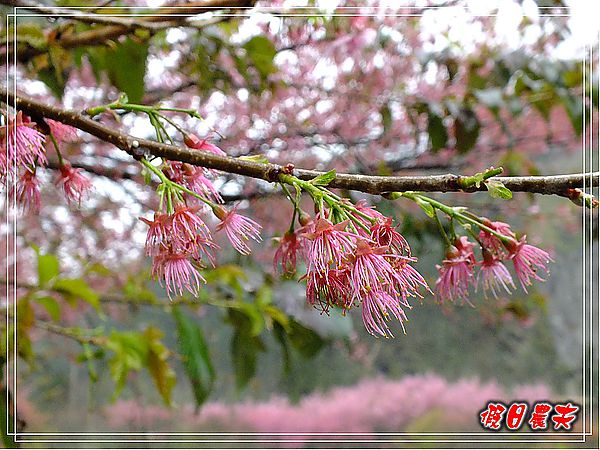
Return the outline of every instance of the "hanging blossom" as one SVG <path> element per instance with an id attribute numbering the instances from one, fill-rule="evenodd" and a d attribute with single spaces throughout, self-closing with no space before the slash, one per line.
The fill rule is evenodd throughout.
<path id="1" fill-rule="evenodd" d="M 60 167 L 59 173 L 55 181 L 56 185 L 62 187 L 66 198 L 69 203 L 74 202 L 78 203 L 80 205 L 83 198 L 92 188 L 92 183 L 87 177 L 82 174 L 83 170 L 78 168 L 73 168 L 71 164 L 65 161 Z"/>
<path id="2" fill-rule="evenodd" d="M 50 132 L 58 142 L 73 142 L 78 138 L 77 133 L 77 129 L 73 127 L 51 119 L 44 119 L 47 124 L 49 128 Z"/>
<path id="3" fill-rule="evenodd" d="M 548 272 L 547 265 L 553 260 L 547 252 L 527 243 L 525 236 L 518 240 L 508 224 L 501 222 L 494 222 L 482 217 L 481 222 L 484 227 L 477 236 L 481 249 L 482 259 L 477 261 L 473 250 L 474 244 L 465 236 L 459 237 L 447 251 L 446 256 L 441 266 L 437 266 L 440 275 L 436 283 L 436 294 L 439 301 L 453 301 L 458 299 L 468 302 L 469 290 L 470 286 L 474 286 L 476 291 L 480 285 L 486 294 L 490 293 L 496 298 L 503 293 L 510 294 L 516 287 L 512 276 L 505 263 L 512 261 L 515 273 L 524 291 L 535 281 L 545 281 L 538 273 L 542 271 Z M 477 276 L 474 271 L 479 268 Z"/>
<path id="4" fill-rule="evenodd" d="M 245 255 L 250 254 L 249 240 L 260 241 L 260 224 L 238 213 L 236 208 L 229 210 L 217 204 L 224 201 L 209 178 L 214 172 L 185 163 L 165 160 L 159 169 L 146 162 L 142 162 L 147 169 L 155 173 L 160 179 L 161 210 L 155 212 L 153 220 L 140 218 L 148 227 L 146 239 L 146 254 L 153 259 L 152 274 L 165 288 L 170 299 L 173 295 L 182 295 L 185 290 L 197 296 L 201 283 L 206 283 L 199 271 L 209 264 L 214 267 L 216 263 L 215 251 L 219 248 L 213 239 L 212 234 L 202 217 L 208 206 L 220 220 L 216 227 L 216 231 L 224 231 L 232 245 L 237 251 Z M 190 147 L 219 154 L 225 154 L 219 148 L 190 134 L 184 137 L 185 144 Z"/>
<path id="5" fill-rule="evenodd" d="M 442 262 L 441 266 L 436 266 L 439 272 L 439 276 L 436 282 L 436 294 L 439 301 L 453 301 L 459 299 L 468 302 L 468 295 L 469 285 L 473 283 L 474 275 L 475 257 L 473 251 L 474 244 L 469 241 L 467 237 L 463 236 L 455 240 L 454 245 L 451 245 L 446 252 L 446 257 Z"/>
<path id="6" fill-rule="evenodd" d="M 19 111 L 16 116 L 10 119 L 7 125 L 0 128 L 0 140 L 1 144 L 0 153 L 0 176 L 5 177 L 14 166 L 20 166 L 30 170 L 38 164 L 43 165 L 47 163 L 44 146 L 45 136 L 35 128 L 37 123 L 31 121 L 30 118 Z"/>
<path id="7" fill-rule="evenodd" d="M 237 207 L 229 210 L 216 205 L 213 209 L 214 214 L 220 219 L 220 223 L 216 227 L 217 231 L 224 231 L 231 244 L 240 254 L 248 255 L 252 252 L 247 242 L 251 239 L 257 242 L 261 241 L 260 233 L 261 225 L 249 218 L 237 213 Z"/>
<path id="8" fill-rule="evenodd" d="M 41 207 L 41 203 L 39 182 L 34 171 L 25 170 L 20 177 L 16 185 L 16 201 L 18 205 L 20 205 L 23 210 L 38 213 Z"/>
<path id="9" fill-rule="evenodd" d="M 524 291 L 527 292 L 527 286 L 531 286 L 532 280 L 545 281 L 538 273 L 540 270 L 548 273 L 547 265 L 553 260 L 547 252 L 526 242 L 526 236 L 523 236 L 519 241 L 512 240 L 505 245 L 509 252 L 508 258 L 512 260 L 517 277 Z"/>
<path id="10" fill-rule="evenodd" d="M 306 281 L 306 293 L 307 303 L 327 313 L 333 307 L 339 308 L 345 313 L 355 307 L 361 307 L 363 323 L 369 333 L 386 337 L 394 337 L 388 326 L 389 319 L 397 319 L 402 325 L 406 318 L 404 310 L 411 307 L 408 301 L 409 297 L 420 297 L 419 288 L 429 289 L 424 279 L 411 265 L 417 260 L 409 256 L 410 250 L 406 241 L 393 225 L 391 219 L 360 202 L 356 207 L 358 214 L 352 219 L 343 220 L 327 211 L 320 212 L 313 220 L 307 219 L 306 214 L 299 214 L 302 228 L 285 234 L 275 254 L 274 266 L 283 266 L 285 273 L 294 273 L 297 257 L 303 258 L 308 271 L 299 279 Z"/>
<path id="11" fill-rule="evenodd" d="M 146 254 L 152 257 L 152 274 L 166 290 L 170 299 L 174 295 L 183 295 L 183 291 L 186 290 L 197 296 L 201 284 L 205 282 L 198 269 L 205 267 L 203 258 L 207 259 L 213 267 L 215 260 L 214 251 L 217 247 L 213 240 L 209 229 L 197 214 L 198 208 L 190 208 L 181 203 L 174 207 L 174 212 L 170 214 L 155 212 L 153 220 L 140 218 L 148 227 L 145 246 Z"/>
<path id="12" fill-rule="evenodd" d="M 485 248 L 482 248 L 482 252 L 483 258 L 481 262 L 481 267 L 478 276 L 477 284 L 479 285 L 479 281 L 480 279 L 485 292 L 491 292 L 494 297 L 498 298 L 498 292 L 502 289 L 509 295 L 515 287 L 511 274 L 498 256 L 494 254 Z"/>

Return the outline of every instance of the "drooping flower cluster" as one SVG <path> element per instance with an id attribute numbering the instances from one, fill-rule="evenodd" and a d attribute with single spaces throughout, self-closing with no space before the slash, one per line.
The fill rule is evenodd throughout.
<path id="1" fill-rule="evenodd" d="M 20 111 L 13 117 L 8 119 L 8 124 L 0 128 L 0 180 L 4 180 L 9 174 L 16 175 L 16 181 L 14 191 L 14 197 L 23 210 L 38 212 L 41 206 L 40 187 L 39 180 L 36 176 L 36 168 L 47 165 L 47 160 L 45 144 L 52 141 L 58 153 L 58 143 L 72 141 L 77 137 L 76 129 L 72 127 L 50 119 L 45 119 L 41 127 Z M 91 182 L 82 174 L 82 170 L 74 168 L 58 154 L 58 158 L 60 163 L 59 171 L 56 181 L 56 185 L 62 188 L 68 203 L 75 202 L 80 204 L 85 193 L 91 189 Z"/>
<path id="2" fill-rule="evenodd" d="M 477 262 L 474 251 L 475 244 L 465 236 L 455 239 L 453 244 L 449 246 L 441 266 L 437 266 L 439 277 L 436 282 L 436 296 L 440 302 L 460 300 L 468 302 L 469 286 L 477 287 L 481 286 L 485 292 L 490 292 L 495 298 L 504 291 L 509 294 L 516 288 L 515 284 L 505 262 L 512 261 L 515 273 L 524 291 L 531 285 L 533 280 L 544 281 L 538 272 L 543 271 L 547 272 L 547 264 L 553 260 L 546 251 L 526 243 L 526 235 L 519 240 L 508 224 L 501 222 L 493 222 L 487 219 L 482 219 L 482 228 L 478 236 L 482 256 L 481 260 Z M 474 273 L 478 266 L 478 274 Z"/>
<path id="3" fill-rule="evenodd" d="M 312 221 L 301 221 L 302 227 L 293 232 L 289 230 L 281 240 L 274 259 L 274 265 L 288 274 L 295 271 L 298 255 L 304 260 L 308 272 L 301 278 L 306 280 L 306 295 L 308 303 L 327 313 L 331 307 L 338 307 L 345 312 L 355 307 L 361 306 L 364 325 L 369 333 L 386 337 L 393 337 L 387 322 L 393 317 L 402 324 L 407 319 L 403 308 L 411 308 L 409 297 L 420 297 L 419 288 L 428 289 L 425 279 L 410 265 L 417 260 L 410 255 L 410 249 L 405 239 L 392 224 L 392 220 L 360 202 L 349 210 L 354 211 L 352 220 L 333 221 L 339 216 L 326 212 L 317 214 Z"/>
<path id="4" fill-rule="evenodd" d="M 160 186 L 162 210 L 156 211 L 153 220 L 140 218 L 148 227 L 146 239 L 146 255 L 153 257 L 152 274 L 165 288 L 170 299 L 174 295 L 183 295 L 184 289 L 196 296 L 201 284 L 206 282 L 199 271 L 209 265 L 214 267 L 216 262 L 215 252 L 219 247 L 214 241 L 212 233 L 202 216 L 210 211 L 220 220 L 215 230 L 224 232 L 234 249 L 245 255 L 251 254 L 249 239 L 260 241 L 260 224 L 238 213 L 236 208 L 229 210 L 217 204 L 222 202 L 221 196 L 209 178 L 213 173 L 205 169 L 174 161 L 163 161 L 161 168 L 155 168 L 147 161 L 145 165 L 161 178 Z M 192 135 L 187 135 L 185 141 L 187 145 L 197 149 L 225 154 L 220 149 L 212 144 L 208 144 Z"/>
<path id="5" fill-rule="evenodd" d="M 4 178 L 7 174 L 15 169 L 23 169 L 30 170 L 38 164 L 42 165 L 47 162 L 44 146 L 45 136 L 41 132 L 36 129 L 36 123 L 32 121 L 20 111 L 16 115 L 8 120 L 8 124 L 4 126 L 0 129 L 1 148 L 0 153 L 0 175 Z"/>

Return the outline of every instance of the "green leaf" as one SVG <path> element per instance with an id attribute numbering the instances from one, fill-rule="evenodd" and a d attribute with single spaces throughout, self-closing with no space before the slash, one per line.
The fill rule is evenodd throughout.
<path id="1" fill-rule="evenodd" d="M 171 353 L 167 347 L 160 341 L 165 334 L 157 328 L 153 327 L 148 327 L 144 333 L 145 338 L 147 339 L 149 351 L 146 363 L 148 369 L 163 400 L 167 405 L 171 405 L 171 395 L 172 389 L 176 383 L 176 375 L 172 368 L 168 362 Z"/>
<path id="2" fill-rule="evenodd" d="M 147 42 L 142 42 L 138 39 L 133 39 L 130 37 L 110 48 L 98 48 L 88 49 L 88 57 L 97 80 L 101 82 L 101 74 L 106 73 L 112 84 L 127 95 L 132 104 L 141 102 L 144 92 L 144 79 L 146 71 L 146 62 L 148 55 L 149 46 Z"/>
<path id="3" fill-rule="evenodd" d="M 83 279 L 77 278 L 70 279 L 64 278 L 59 278 L 53 284 L 53 289 L 63 294 L 68 301 L 74 298 L 78 298 L 88 303 L 97 310 L 100 310 L 100 299 L 98 295 Z"/>
<path id="4" fill-rule="evenodd" d="M 421 208 L 425 213 L 425 214 L 431 218 L 435 218 L 435 210 L 433 206 L 429 203 L 419 198 L 416 198 L 415 201 Z"/>
<path id="5" fill-rule="evenodd" d="M 380 111 L 382 124 L 384 130 L 384 134 L 387 134 L 391 128 L 393 124 L 393 121 L 391 109 L 390 110 L 389 104 L 385 104 L 385 105 L 381 107 Z"/>
<path id="6" fill-rule="evenodd" d="M 26 297 L 20 299 L 17 304 L 17 325 L 16 329 L 17 347 L 17 355 L 32 364 L 34 354 L 29 332 L 35 321 L 35 316 L 34 311 L 28 298 Z"/>
<path id="7" fill-rule="evenodd" d="M 233 363 L 235 371 L 236 385 L 239 390 L 245 387 L 256 371 L 256 364 L 258 353 L 265 350 L 264 344 L 258 335 L 253 334 L 252 325 L 248 316 L 241 311 L 234 309 L 230 309 L 228 320 L 235 328 L 231 344 L 231 351 Z"/>
<path id="8" fill-rule="evenodd" d="M 473 148 L 479 136 L 480 130 L 480 124 L 474 111 L 469 108 L 462 108 L 460 111 L 454 122 L 454 133 L 456 140 L 456 149 L 461 153 L 466 153 L 472 148 Z"/>
<path id="9" fill-rule="evenodd" d="M 265 347 L 260 338 L 256 336 L 252 336 L 244 331 L 236 330 L 234 333 L 231 345 L 232 358 L 235 370 L 236 388 L 243 389 L 254 376 L 256 372 L 256 368 L 257 356 L 260 351 L 264 351 Z"/>
<path id="10" fill-rule="evenodd" d="M 42 254 L 38 252 L 37 260 L 38 272 L 38 285 L 41 287 L 45 286 L 60 273 L 59 264 L 58 258 L 54 255 L 48 254 Z"/>
<path id="11" fill-rule="evenodd" d="M 256 155 L 242 156 L 237 159 L 267 164 L 269 163 L 269 160 L 263 155 L 260 154 Z"/>
<path id="12" fill-rule="evenodd" d="M 431 148 L 434 153 L 445 147 L 448 139 L 448 134 L 442 118 L 438 115 L 432 112 L 428 113 L 428 126 L 427 130 L 430 138 L 431 144 Z"/>
<path id="13" fill-rule="evenodd" d="M 138 371 L 142 369 L 146 363 L 150 349 L 145 335 L 138 332 L 123 332 L 113 331 L 109 336 L 105 347 L 115 353 L 109 362 L 109 366 L 111 374 L 116 386 L 114 395 L 115 399 L 119 395 L 126 383 L 128 374 L 132 370 Z"/>
<path id="14" fill-rule="evenodd" d="M 290 327 L 289 338 L 292 345 L 301 355 L 307 358 L 313 357 L 321 350 L 325 343 L 324 339 L 319 336 L 316 332 L 306 327 L 295 320 L 290 320 Z"/>
<path id="15" fill-rule="evenodd" d="M 187 376 L 191 383 L 196 405 L 201 406 L 207 399 L 212 389 L 215 378 L 215 373 L 209 353 L 208 347 L 202 332 L 201 328 L 196 325 L 191 318 L 181 311 L 178 307 L 174 307 L 172 310 L 176 323 L 178 336 L 179 350 L 183 358 L 183 365 Z"/>
<path id="16" fill-rule="evenodd" d="M 41 297 L 34 297 L 35 301 L 44 307 L 53 321 L 59 321 L 60 317 L 61 309 L 59 303 L 54 298 L 47 296 L 43 296 Z"/>
<path id="17" fill-rule="evenodd" d="M 336 177 L 336 173 L 335 169 L 333 169 L 316 177 L 311 180 L 310 179 L 310 183 L 316 186 L 326 186 L 330 184 Z"/>
<path id="18" fill-rule="evenodd" d="M 39 50 L 44 50 L 47 46 L 47 39 L 42 29 L 38 26 L 32 22 L 27 23 L 18 25 L 16 34 L 17 42 L 22 42 L 26 43 L 32 47 Z"/>
<path id="19" fill-rule="evenodd" d="M 490 179 L 490 180 L 483 181 L 489 193 L 492 198 L 496 198 L 508 200 L 512 199 L 512 192 L 507 188 L 504 185 L 501 181 L 497 180 Z"/>
<path id="20" fill-rule="evenodd" d="M 252 38 L 242 46 L 247 51 L 247 55 L 252 64 L 257 70 L 264 80 L 269 75 L 276 72 L 276 68 L 274 64 L 274 58 L 277 52 L 275 46 L 268 38 L 259 35 Z"/>

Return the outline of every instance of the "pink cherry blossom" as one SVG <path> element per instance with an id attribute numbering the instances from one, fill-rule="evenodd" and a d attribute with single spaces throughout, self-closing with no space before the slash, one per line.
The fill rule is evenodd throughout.
<path id="1" fill-rule="evenodd" d="M 307 252 L 307 262 L 309 272 L 328 272 L 331 268 L 336 269 L 341 267 L 345 259 L 354 251 L 355 245 L 354 241 L 359 236 L 353 233 L 345 231 L 349 221 L 342 222 L 335 225 L 327 219 L 319 218 L 315 222 L 314 232 L 305 233 L 304 236 L 312 242 L 309 244 Z"/>
<path id="2" fill-rule="evenodd" d="M 484 249 L 483 252 L 483 259 L 479 273 L 478 272 L 477 283 L 481 278 L 482 285 L 485 291 L 490 291 L 494 297 L 498 298 L 498 290 L 501 288 L 505 290 L 507 294 L 511 294 L 511 289 L 516 289 L 511 275 L 502 261 Z"/>
<path id="3" fill-rule="evenodd" d="M 285 275 L 293 275 L 296 271 L 297 255 L 302 245 L 303 238 L 299 238 L 296 233 L 292 231 L 287 231 L 279 241 L 279 245 L 274 255 L 273 264 L 275 272 L 280 272 Z"/>
<path id="4" fill-rule="evenodd" d="M 251 239 L 257 242 L 261 242 L 260 231 L 262 227 L 257 223 L 251 219 L 237 213 L 237 208 L 230 210 L 220 207 L 215 207 L 213 210 L 215 214 L 221 221 L 217 226 L 217 231 L 224 230 L 232 246 L 240 253 L 244 255 L 249 255 L 251 251 L 247 241 Z"/>
<path id="5" fill-rule="evenodd" d="M 206 151 L 214 154 L 222 156 L 226 156 L 225 152 L 217 146 L 209 142 L 205 139 L 201 140 L 196 136 L 192 134 L 188 134 L 184 139 L 184 143 L 189 147 L 194 149 Z"/>
<path id="6" fill-rule="evenodd" d="M 512 259 L 515 271 L 518 279 L 524 291 L 527 292 L 527 286 L 533 284 L 531 280 L 544 281 L 539 275 L 537 270 L 543 270 L 548 274 L 547 264 L 553 260 L 547 252 L 541 249 L 526 243 L 526 236 L 524 236 L 518 241 L 514 240 L 505 245 L 509 251 L 509 259 Z"/>
<path id="7" fill-rule="evenodd" d="M 371 290 L 362 298 L 362 316 L 364 325 L 366 329 L 370 334 L 375 335 L 379 334 L 384 337 L 394 337 L 389 328 L 387 323 L 391 318 L 395 318 L 402 326 L 404 331 L 403 321 L 408 320 L 397 298 L 382 290 Z"/>
<path id="8" fill-rule="evenodd" d="M 349 281 L 349 274 L 348 269 L 333 269 L 326 272 L 308 272 L 304 277 L 306 280 L 306 297 L 308 305 L 319 306 L 323 312 L 328 312 L 331 306 L 341 307 L 345 310 L 351 307 L 352 303 L 352 298 L 350 294 L 351 288 Z"/>
<path id="9" fill-rule="evenodd" d="M 165 251 L 153 258 L 152 276 L 160 282 L 161 286 L 165 287 L 168 297 L 171 298 L 173 294 L 182 295 L 184 289 L 197 296 L 201 284 L 207 282 L 190 261 L 186 255 L 172 253 Z"/>
<path id="10" fill-rule="evenodd" d="M 437 280 L 435 289 L 437 298 L 440 302 L 449 301 L 454 301 L 461 298 L 464 301 L 468 301 L 468 289 L 474 278 L 473 271 L 473 265 L 470 254 L 465 255 L 455 246 L 451 246 L 446 255 L 446 259 L 444 259 L 441 266 L 436 266 L 440 275 Z"/>
<path id="11" fill-rule="evenodd" d="M 73 168 L 69 162 L 65 162 L 60 168 L 59 175 L 56 180 L 56 184 L 62 187 L 66 198 L 69 203 L 76 202 L 80 205 L 84 196 L 92 187 L 92 185 L 88 178 L 80 173 L 84 170 L 77 168 Z"/>
<path id="12" fill-rule="evenodd" d="M 51 119 L 44 119 L 48 125 L 51 133 L 58 142 L 71 142 L 77 140 L 77 129 L 73 127 Z"/>
<path id="13" fill-rule="evenodd" d="M 44 148 L 44 144 L 45 136 L 34 128 L 36 124 L 26 116 L 24 116 L 20 110 L 15 117 L 9 120 L 8 125 L 4 126 L 0 128 L 1 153 L 0 162 L 0 176 L 5 176 L 11 169 L 15 165 L 24 167 L 30 169 L 38 164 L 46 164 L 47 161 Z"/>
<path id="14" fill-rule="evenodd" d="M 168 243 L 172 234 L 171 227 L 171 221 L 168 215 L 159 212 L 155 212 L 153 221 L 140 217 L 140 220 L 147 224 L 149 227 L 147 231 L 145 247 L 147 257 L 148 256 L 156 256 L 168 247 Z"/>
<path id="15" fill-rule="evenodd" d="M 41 205 L 39 182 L 35 173 L 26 169 L 17 182 L 16 187 L 16 202 L 22 207 L 24 211 L 39 212 Z"/>

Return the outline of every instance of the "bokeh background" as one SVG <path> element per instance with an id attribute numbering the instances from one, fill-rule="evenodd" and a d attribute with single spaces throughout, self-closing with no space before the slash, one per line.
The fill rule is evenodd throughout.
<path id="1" fill-rule="evenodd" d="M 559 197 L 516 194 L 511 202 L 491 198 L 485 193 L 435 195 L 448 204 L 469 206 L 476 213 L 507 222 L 554 257 L 547 282 L 495 299 L 473 291 L 470 304 L 437 304 L 431 295 L 413 303 L 404 335 L 399 325 L 394 328 L 395 339 L 376 339 L 364 331 L 359 314 L 323 313 L 305 305 L 304 283 L 273 274 L 274 237 L 281 236 L 289 223 L 292 207 L 272 184 L 221 173 L 215 182 L 226 200 L 263 225 L 263 242 L 254 246 L 252 257 L 242 257 L 223 246 L 217 269 L 203 272 L 209 282 L 199 298 L 185 297 L 170 301 L 149 275 L 149 260 L 142 255 L 146 227 L 137 217 L 150 217 L 158 202 L 153 189 L 144 185 L 138 164 L 118 150 L 80 131 L 76 140 L 63 146 L 62 152 L 93 181 L 94 190 L 80 206 L 68 205 L 53 185 L 57 164 L 49 150 L 49 167 L 38 172 L 44 186 L 41 213 L 25 215 L 3 202 L 0 236 L 9 288 L 1 293 L 4 315 L 12 312 L 12 273 L 17 273 L 18 388 L 2 390 L 17 401 L 17 425 L 23 432 L 172 431 L 280 432 L 359 432 L 374 440 L 379 432 L 479 432 L 478 413 L 491 400 L 572 400 L 581 404 L 584 356 L 597 365 L 597 351 L 583 334 L 583 286 L 595 286 L 597 276 L 584 271 L 584 255 L 597 255 L 597 215 Z M 483 1 L 415 2 L 257 2 L 252 9 L 233 8 L 176 18 L 160 31 L 138 30 L 84 45 L 68 46 L 64 42 L 101 27 L 63 18 L 27 16 L 17 18 L 17 64 L 7 67 L 20 92 L 73 110 L 114 101 L 124 91 L 132 103 L 156 103 L 199 110 L 205 121 L 173 115 L 174 122 L 219 146 L 231 156 L 265 155 L 271 162 L 365 174 L 474 173 L 489 166 L 503 166 L 506 175 L 577 173 L 597 166 L 598 99 L 596 6 L 592 2 L 487 0 Z M 435 224 L 414 204 L 351 192 L 341 192 L 355 201 L 363 199 L 395 219 L 419 260 L 416 266 L 433 287 L 444 249 Z M 139 137 L 152 137 L 153 130 L 144 116 L 102 116 L 102 121 Z M 165 5 L 154 3 L 106 2 L 94 12 L 111 15 L 122 5 L 139 15 Z M 12 55 L 12 21 L 4 32 L 3 54 Z M 317 446 L 306 436 L 293 446 Z M 52 4 L 71 7 L 84 5 L 67 0 Z M 587 445 L 598 445 L 597 430 Z M 13 329 L 2 322 L 3 332 L 12 335 Z"/>

